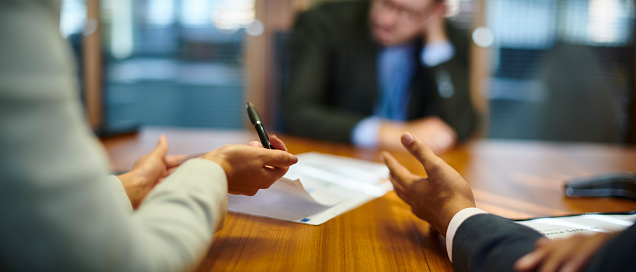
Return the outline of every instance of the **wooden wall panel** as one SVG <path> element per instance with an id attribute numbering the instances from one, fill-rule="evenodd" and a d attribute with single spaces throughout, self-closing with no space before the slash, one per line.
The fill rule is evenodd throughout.
<path id="1" fill-rule="evenodd" d="M 473 103 L 477 111 L 481 118 L 480 126 L 477 130 L 475 137 L 480 138 L 485 138 L 487 129 L 489 117 L 489 108 L 487 95 L 489 88 L 488 82 L 490 71 L 489 54 L 490 48 L 481 48 L 471 41 L 471 65 L 470 70 L 471 92 Z M 486 26 L 486 17 L 485 10 L 487 0 L 475 0 L 475 13 L 473 25 L 473 30 L 477 28 Z"/>
<path id="2" fill-rule="evenodd" d="M 296 14 L 299 10 L 305 9 L 308 5 L 308 0 L 255 0 L 255 18 L 263 23 L 264 27 L 264 31 L 262 35 L 258 36 L 248 36 L 245 41 L 244 57 L 245 61 L 246 85 L 246 100 L 251 101 L 259 111 L 265 124 L 272 124 L 274 111 L 278 106 L 278 90 L 275 67 L 273 52 L 273 39 L 272 35 L 278 31 L 290 29 Z"/>
<path id="3" fill-rule="evenodd" d="M 94 30 L 84 36 L 83 45 L 83 60 L 85 84 L 85 108 L 88 122 L 92 129 L 98 129 L 103 122 L 103 111 L 102 109 L 104 105 L 102 92 L 101 49 L 101 40 L 100 9 L 100 0 L 86 0 L 87 14 L 87 20 L 88 24 L 95 24 Z"/>

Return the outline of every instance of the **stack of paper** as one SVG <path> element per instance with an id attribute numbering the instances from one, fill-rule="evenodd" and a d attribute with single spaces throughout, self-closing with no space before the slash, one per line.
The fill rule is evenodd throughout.
<path id="1" fill-rule="evenodd" d="M 388 180 L 388 169 L 382 164 L 344 157 L 311 152 L 298 155 L 299 161 L 296 165 L 292 166 L 285 177 L 275 183 L 268 190 L 260 190 L 254 197 L 229 195 L 229 210 L 237 212 L 315 225 L 321 224 L 336 216 L 355 208 L 392 190 L 392 186 Z"/>

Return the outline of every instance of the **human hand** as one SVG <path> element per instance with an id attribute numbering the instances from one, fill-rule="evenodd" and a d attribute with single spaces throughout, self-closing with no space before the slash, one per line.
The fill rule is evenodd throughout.
<path id="1" fill-rule="evenodd" d="M 390 179 L 398 196 L 408 204 L 416 216 L 428 222 L 441 234 L 445 236 L 449 224 L 453 216 L 464 208 L 475 207 L 475 203 L 471 188 L 465 181 L 460 174 L 440 158 L 436 156 L 428 146 L 420 140 L 409 133 L 404 133 L 400 139 L 404 146 L 423 166 L 428 176 L 427 179 L 413 174 L 403 166 L 392 156 L 387 152 L 383 152 L 382 157 L 390 171 Z"/>
<path id="2" fill-rule="evenodd" d="M 274 149 L 278 150 L 287 151 L 287 149 L 283 141 L 279 139 L 276 135 L 273 134 L 269 136 L 270 143 Z M 263 146 L 261 142 L 259 141 L 252 141 L 247 145 L 251 146 L 263 148 Z"/>
<path id="3" fill-rule="evenodd" d="M 566 239 L 552 241 L 547 238 L 540 238 L 535 244 L 535 250 L 527 254 L 515 262 L 514 268 L 518 271 L 540 271 L 544 272 L 553 271 L 558 271 L 569 272 L 580 271 L 590 260 L 599 249 L 611 238 L 616 234 L 608 233 L 598 233 L 593 235 L 576 235 Z"/>
<path id="4" fill-rule="evenodd" d="M 427 44 L 448 41 L 448 37 L 445 28 L 445 19 L 446 7 L 444 3 L 433 3 L 428 17 L 424 20 L 422 28 L 422 32 L 424 40 L 424 44 Z"/>
<path id="5" fill-rule="evenodd" d="M 127 195 L 134 209 L 136 209 L 151 190 L 178 167 L 186 156 L 185 155 L 171 156 L 167 156 L 168 146 L 167 138 L 163 135 L 161 135 L 154 150 L 138 159 L 135 163 L 131 171 L 118 176 L 123 185 Z"/>
<path id="6" fill-rule="evenodd" d="M 273 134 L 269 136 L 270 143 L 273 148 L 277 150 L 287 151 L 287 149 L 283 141 L 279 139 L 276 135 Z M 251 141 L 248 145 L 256 147 L 264 148 L 261 142 L 259 141 Z M 287 172 L 289 168 L 290 167 L 277 167 L 282 171 Z"/>
<path id="7" fill-rule="evenodd" d="M 388 121 L 381 124 L 379 139 L 380 145 L 381 147 L 389 149 L 401 149 L 402 145 L 398 140 L 404 132 L 409 132 L 423 141 L 426 145 L 432 149 L 434 153 L 439 154 L 451 148 L 457 142 L 457 134 L 451 127 L 438 117 L 434 116 L 423 118 L 404 123 L 401 123 Z"/>
<path id="8" fill-rule="evenodd" d="M 268 188 L 285 174 L 291 165 L 295 164 L 299 160 L 296 156 L 286 152 L 286 148 L 283 142 L 273 134 L 270 138 L 271 145 L 278 150 L 264 149 L 260 143 L 255 141 L 250 143 L 249 146 L 235 145 L 229 145 L 205 154 L 201 158 L 210 160 L 219 164 L 225 171 L 228 182 L 228 192 L 234 194 L 255 195 L 259 189 L 264 189 Z"/>

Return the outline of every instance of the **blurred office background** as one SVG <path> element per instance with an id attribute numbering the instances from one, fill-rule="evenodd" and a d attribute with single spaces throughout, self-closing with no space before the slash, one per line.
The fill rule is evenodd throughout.
<path id="1" fill-rule="evenodd" d="M 95 57 L 96 53 L 78 53 L 80 66 L 86 70 L 96 66 L 99 75 L 85 78 L 88 95 L 95 91 L 101 99 L 101 107 L 92 119 L 93 126 L 133 123 L 142 125 L 241 129 L 245 124 L 243 102 L 250 99 L 255 103 L 270 126 L 277 127 L 277 102 L 285 82 L 285 39 L 296 13 L 328 0 L 64 0 L 61 28 L 63 34 L 73 41 L 79 52 L 87 52 L 86 47 L 95 47 L 89 40 L 99 38 L 98 63 L 80 59 Z M 490 138 L 627 143 L 635 143 L 634 64 L 635 4 L 628 0 L 448 0 L 450 18 L 473 38 L 471 72 L 474 101 L 483 116 L 481 136 Z M 91 88 L 90 82 L 100 81 Z"/>
<path id="2" fill-rule="evenodd" d="M 112 127 L 131 124 L 162 126 L 232 128 L 241 128 L 244 114 L 243 105 L 245 83 L 242 46 L 251 24 L 254 20 L 254 0 L 102 0 L 98 2 L 99 11 L 98 16 L 100 30 L 101 61 L 102 119 L 102 123 Z M 97 2 L 78 0 L 64 0 L 62 29 L 66 36 L 85 31 L 81 27 L 87 19 L 79 15 L 86 13 L 86 5 L 93 5 Z"/>

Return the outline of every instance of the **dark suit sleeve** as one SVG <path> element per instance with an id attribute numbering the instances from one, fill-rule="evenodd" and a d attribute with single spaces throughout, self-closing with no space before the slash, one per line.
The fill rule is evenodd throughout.
<path id="1" fill-rule="evenodd" d="M 633 271 L 636 269 L 634 259 L 636 255 L 636 225 L 632 225 L 632 226 L 610 241 L 600 249 L 598 253 L 594 256 L 584 271 Z"/>
<path id="2" fill-rule="evenodd" d="M 534 249 L 535 241 L 543 236 L 531 228 L 518 224 L 511 220 L 490 214 L 479 214 L 469 218 L 461 224 L 456 233 L 453 242 L 453 266 L 456 271 L 513 271 L 513 265 L 520 258 Z M 634 258 L 636 251 L 636 224 L 632 226 L 604 245 L 590 261 L 583 271 L 634 271 Z"/>
<path id="3" fill-rule="evenodd" d="M 325 14 L 318 11 L 310 11 L 299 15 L 294 26 L 290 42 L 291 58 L 289 83 L 287 92 L 283 98 L 284 116 L 287 128 L 290 133 L 301 136 L 340 142 L 349 142 L 353 127 L 366 116 L 360 113 L 336 107 L 332 101 L 334 97 L 330 92 L 331 84 L 334 80 L 332 74 L 334 53 L 331 33 L 335 27 Z"/>
<path id="4" fill-rule="evenodd" d="M 479 214 L 474 216 L 470 217 L 461 224 L 456 233 L 453 240 L 453 266 L 456 271 L 514 271 L 513 266 L 516 260 L 523 256 L 534 249 L 535 241 L 544 236 L 532 229 L 514 222 L 514 221 L 490 214 Z"/>

